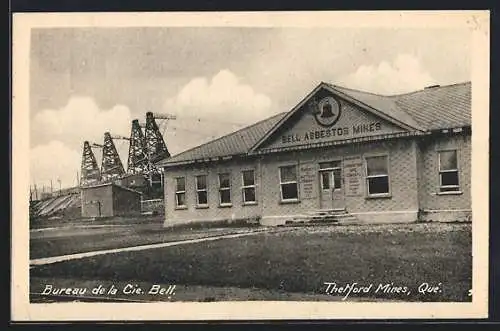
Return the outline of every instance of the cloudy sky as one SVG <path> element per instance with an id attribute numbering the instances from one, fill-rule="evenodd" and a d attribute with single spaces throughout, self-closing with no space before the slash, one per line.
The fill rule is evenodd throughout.
<path id="1" fill-rule="evenodd" d="M 146 111 L 175 114 L 178 119 L 159 123 L 169 150 L 174 154 L 280 112 L 288 111 L 319 83 L 323 81 L 383 94 L 403 93 L 434 84 L 450 84 L 470 80 L 470 31 L 463 29 L 357 29 L 319 28 L 199 28 L 165 27 L 161 28 L 80 28 L 34 29 L 31 36 L 30 77 L 30 133 L 31 182 L 39 186 L 60 180 L 63 187 L 75 185 L 81 159 L 83 140 L 102 143 L 104 131 L 129 136 L 131 119 L 138 119 L 144 123 Z M 116 142 L 125 168 L 127 161 L 127 141 Z M 99 163 L 101 151 L 95 150 Z"/>

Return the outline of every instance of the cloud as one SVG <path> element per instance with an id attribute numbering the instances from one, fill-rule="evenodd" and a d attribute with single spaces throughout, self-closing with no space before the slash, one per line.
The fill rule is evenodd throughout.
<path id="1" fill-rule="evenodd" d="M 273 115 L 270 97 L 257 92 L 250 86 L 242 83 L 237 76 L 227 70 L 222 70 L 211 78 L 199 77 L 193 79 L 180 90 L 177 95 L 165 101 L 165 111 L 178 115 L 174 123 L 158 120 L 159 128 L 165 136 L 167 147 L 171 153 L 175 154 Z M 129 136 L 132 117 L 129 108 L 123 105 L 116 105 L 110 109 L 100 109 L 93 98 L 82 96 L 71 97 L 65 106 L 59 109 L 45 109 L 36 114 L 31 125 L 31 132 L 34 145 L 31 152 L 31 161 L 32 181 L 49 183 L 51 179 L 55 182 L 57 178 L 61 178 L 63 186 L 73 185 L 76 181 L 76 172 L 80 168 L 83 140 L 102 144 L 104 132 L 108 131 L 115 135 Z M 127 166 L 128 141 L 114 140 L 125 169 Z M 101 150 L 94 147 L 94 153 L 99 164 L 101 160 Z"/>
<path id="2" fill-rule="evenodd" d="M 241 121 L 258 119 L 267 115 L 272 102 L 269 97 L 263 94 L 257 93 L 251 86 L 240 83 L 238 77 L 228 70 L 221 70 L 209 80 L 205 77 L 201 77 L 195 78 L 185 85 L 175 97 L 166 101 L 166 109 L 170 108 L 182 115 L 193 115 L 197 117 L 223 118 L 229 120 Z"/>
<path id="3" fill-rule="evenodd" d="M 100 109 L 93 98 L 87 97 L 76 96 L 70 98 L 65 106 L 58 110 L 48 109 L 40 111 L 33 119 L 32 130 L 32 135 L 44 138 L 47 136 L 53 139 L 59 140 L 71 147 L 81 146 L 84 140 L 88 140 L 94 142 L 102 142 L 104 132 L 108 131 L 114 134 L 129 135 L 131 118 L 130 110 L 125 105 L 117 105 L 110 109 L 106 110 Z"/>
<path id="4" fill-rule="evenodd" d="M 174 123 L 168 124 L 172 128 L 167 130 L 167 146 L 171 152 L 176 153 L 204 142 L 223 135 L 271 116 L 277 112 L 271 109 L 272 103 L 269 97 L 257 91 L 252 87 L 241 82 L 235 74 L 228 70 L 221 70 L 211 78 L 203 77 L 194 78 L 181 88 L 177 95 L 165 101 L 165 112 L 176 114 L 177 118 Z"/>
<path id="5" fill-rule="evenodd" d="M 62 187 L 70 187 L 76 185 L 77 173 L 79 170 L 81 153 L 69 148 L 61 141 L 53 140 L 46 144 L 37 146 L 31 149 L 30 154 L 30 173 L 33 183 L 37 185 L 37 189 L 41 189 L 42 184 L 49 189 L 51 180 L 54 188 L 54 190 L 59 188 L 59 184 L 56 180 L 60 179 Z"/>
<path id="6" fill-rule="evenodd" d="M 88 97 L 77 96 L 69 99 L 65 106 L 58 110 L 47 109 L 40 112 L 35 116 L 31 124 L 31 133 L 35 143 L 31 151 L 31 157 L 32 181 L 56 179 L 58 177 L 64 177 L 63 185 L 67 183 L 75 184 L 76 172 L 80 167 L 83 144 L 85 140 L 101 144 L 103 143 L 104 132 L 108 131 L 113 134 L 126 136 L 130 136 L 131 114 L 127 106 L 117 105 L 107 110 L 100 109 L 94 100 Z M 128 148 L 128 141 L 114 141 L 125 167 Z M 96 148 L 94 152 L 98 161 L 101 161 L 101 150 Z M 39 169 L 40 164 L 43 168 Z"/>
<path id="7" fill-rule="evenodd" d="M 391 94 L 404 93 L 418 90 L 430 85 L 436 84 L 435 80 L 421 65 L 417 57 L 406 54 L 400 54 L 391 62 L 384 61 L 376 65 L 362 65 L 353 73 L 339 79 L 337 83 L 346 87 L 384 94 Z"/>

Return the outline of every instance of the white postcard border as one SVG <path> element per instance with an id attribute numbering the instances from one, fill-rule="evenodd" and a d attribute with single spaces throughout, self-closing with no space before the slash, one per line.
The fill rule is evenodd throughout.
<path id="1" fill-rule="evenodd" d="M 12 131 L 12 266 L 11 270 L 12 280 L 12 320 L 18 321 L 121 320 L 199 320 L 346 319 L 459 318 L 485 318 L 488 312 L 489 177 L 489 21 L 489 11 L 404 11 L 350 12 L 231 12 L 153 13 L 15 13 L 13 21 L 13 86 Z M 469 303 L 405 303 L 279 302 L 264 301 L 246 302 L 183 303 L 73 303 L 29 304 L 29 224 L 28 220 L 29 200 L 29 63 L 30 29 L 44 27 L 98 27 L 162 26 L 237 26 L 260 27 L 268 26 L 323 27 L 359 27 L 424 28 L 461 27 L 473 29 L 472 53 L 472 159 L 473 259 L 473 301 Z"/>

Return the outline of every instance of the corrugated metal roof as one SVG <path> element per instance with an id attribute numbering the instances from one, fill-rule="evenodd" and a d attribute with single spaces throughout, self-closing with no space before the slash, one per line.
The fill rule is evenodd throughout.
<path id="1" fill-rule="evenodd" d="M 335 90 L 397 121 L 419 130 L 429 130 L 444 129 L 471 125 L 471 82 L 434 87 L 410 93 L 390 96 L 376 94 L 347 88 L 331 84 L 322 83 Z M 260 140 L 284 118 L 289 113 L 281 113 L 274 116 L 232 133 L 188 150 L 157 163 L 160 166 L 171 164 L 179 164 L 185 162 L 218 158 L 246 154 Z"/>
<path id="2" fill-rule="evenodd" d="M 209 142 L 185 151 L 170 158 L 157 163 L 158 166 L 162 166 L 165 164 L 187 162 L 185 161 L 201 160 L 205 159 L 246 154 L 251 147 L 268 131 L 283 117 L 288 113 L 284 112 L 258 122 L 252 125 Z"/>

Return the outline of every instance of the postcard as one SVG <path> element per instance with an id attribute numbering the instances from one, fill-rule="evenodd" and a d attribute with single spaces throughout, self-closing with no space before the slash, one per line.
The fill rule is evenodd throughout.
<path id="1" fill-rule="evenodd" d="M 12 201 L 12 319 L 16 321 L 272 320 L 450 318 L 483 318 L 488 316 L 489 11 L 326 11 L 322 12 L 259 12 L 17 13 L 13 15 Z"/>

